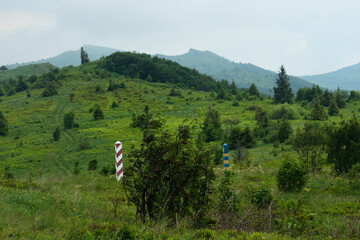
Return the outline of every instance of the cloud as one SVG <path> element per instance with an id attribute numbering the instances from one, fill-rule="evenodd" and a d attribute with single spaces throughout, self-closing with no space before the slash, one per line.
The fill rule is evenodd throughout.
<path id="1" fill-rule="evenodd" d="M 35 32 L 48 30 L 56 25 L 56 20 L 55 16 L 47 14 L 22 10 L 0 10 L 0 40 L 14 33 L 22 30 L 29 29 Z"/>

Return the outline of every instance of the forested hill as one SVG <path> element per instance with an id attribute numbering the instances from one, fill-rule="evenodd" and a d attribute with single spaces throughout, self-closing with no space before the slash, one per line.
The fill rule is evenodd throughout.
<path id="1" fill-rule="evenodd" d="M 351 90 L 360 90 L 360 63 L 354 65 L 343 68 L 333 72 L 323 74 L 308 76 L 304 76 L 300 77 L 302 78 L 315 83 L 321 86 L 325 86 L 329 89 L 334 90 L 338 87 L 342 89 Z"/>
<path id="2" fill-rule="evenodd" d="M 215 90 L 213 91 L 218 91 L 221 86 L 225 88 L 229 87 L 228 83 L 225 81 L 218 82 L 211 77 L 200 73 L 196 70 L 185 67 L 175 62 L 154 56 L 154 57 L 146 54 L 142 54 L 127 52 L 116 52 L 99 62 L 99 66 L 104 68 L 109 71 L 133 78 L 139 78 L 151 82 L 169 83 L 176 84 L 182 87 L 193 88 L 197 90 L 208 91 Z"/>
<path id="3" fill-rule="evenodd" d="M 269 90 L 272 90 L 276 82 L 277 73 L 263 69 L 255 65 L 251 64 L 238 63 L 232 62 L 209 51 L 199 51 L 191 48 L 188 53 L 176 56 L 156 55 L 162 58 L 173 60 L 184 66 L 197 69 L 201 73 L 210 75 L 217 80 L 221 80 L 224 79 L 230 81 L 234 80 L 237 86 L 241 88 L 248 88 L 253 83 L 255 83 L 259 90 L 264 93 L 269 93 Z M 290 76 L 290 83 L 293 90 L 296 91 L 300 88 L 305 87 L 311 87 L 313 84 L 297 77 Z"/>
<path id="4" fill-rule="evenodd" d="M 49 63 L 42 63 L 40 64 L 33 64 L 24 66 L 20 66 L 14 69 L 6 70 L 1 70 L 0 73 L 0 82 L 3 80 L 8 79 L 12 77 L 22 76 L 39 75 L 49 72 L 52 69 L 56 68 L 56 67 Z"/>

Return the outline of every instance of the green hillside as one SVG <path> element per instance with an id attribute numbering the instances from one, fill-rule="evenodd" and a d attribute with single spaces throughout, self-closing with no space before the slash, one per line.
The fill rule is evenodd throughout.
<path id="1" fill-rule="evenodd" d="M 49 63 L 43 63 L 39 64 L 34 64 L 23 66 L 8 70 L 0 70 L 0 81 L 13 77 L 13 78 L 21 75 L 24 76 L 36 75 L 40 75 L 44 73 L 48 72 L 52 69 L 56 68 L 56 67 Z"/>
<path id="2" fill-rule="evenodd" d="M 301 79 L 302 78 L 309 81 L 314 82 L 314 83 L 327 88 L 331 90 L 335 90 L 339 87 L 342 89 L 359 91 L 360 89 L 360 64 L 356 64 L 351 66 L 340 69 L 336 71 L 322 74 L 307 76 L 301 76 Z"/>
<path id="3" fill-rule="evenodd" d="M 306 123 L 312 122 L 329 128 L 355 116 L 360 117 L 359 100 L 347 102 L 337 116 L 329 116 L 327 121 L 312 120 L 314 105 L 310 102 L 303 101 L 292 104 L 274 104 L 272 99 L 250 95 L 248 91 L 233 88 L 224 82 L 219 82 L 194 70 L 183 67 L 176 63 L 144 54 L 126 53 L 115 53 L 103 59 L 76 67 L 65 67 L 40 76 L 32 83 L 25 78 L 29 91 L 21 89 L 10 96 L 0 96 L 0 111 L 6 118 L 9 134 L 0 137 L 0 239 L 234 239 L 289 239 L 293 238 L 316 239 L 355 239 L 359 238 L 360 194 L 360 182 L 345 175 L 336 175 L 332 164 L 327 162 L 325 154 L 320 161 L 321 170 L 315 173 L 309 173 L 304 188 L 297 192 L 288 192 L 278 188 L 276 175 L 284 159 L 300 160 L 290 141 Z M 159 138 L 170 151 L 151 160 L 176 157 L 176 147 L 166 145 L 183 139 L 185 135 L 191 140 L 178 143 L 186 150 L 181 152 L 177 165 L 156 174 L 156 163 L 152 166 L 145 165 L 149 159 L 141 158 L 141 163 L 154 170 L 154 174 L 150 171 L 149 179 L 158 174 L 172 177 L 170 171 L 180 170 L 185 163 L 180 160 L 200 156 L 211 160 L 207 170 L 213 172 L 215 178 L 210 186 L 206 186 L 208 176 L 199 179 L 201 186 L 191 192 L 195 199 L 199 190 L 208 189 L 209 202 L 204 211 L 195 213 L 196 205 L 186 206 L 174 215 L 163 217 L 159 214 L 143 223 L 133 202 L 126 197 L 132 193 L 124 191 L 124 185 L 116 181 L 114 174 L 114 143 L 119 140 L 123 144 L 124 178 L 129 178 L 130 167 L 134 167 L 135 156 L 149 149 L 162 150 L 145 144 Z M 229 144 L 230 175 L 225 176 L 222 164 L 222 145 L 225 141 Z M 220 135 L 216 136 L 216 121 L 204 121 L 212 110 L 218 111 L 221 126 Z M 136 125 L 144 121 L 146 126 L 151 126 L 148 121 L 160 121 L 164 126 L 148 131 Z M 279 133 L 289 124 L 293 130 L 288 140 L 279 142 Z M 64 129 L 64 115 L 74 112 L 74 123 L 70 129 Z M 189 126 L 189 133 L 183 135 L 175 131 L 182 125 Z M 94 120 L 94 113 L 99 107 L 103 112 L 104 119 Z M 60 130 L 60 138 L 54 142 L 54 132 L 58 126 Z M 206 171 L 199 167 L 190 167 L 191 173 Z M 186 180 L 172 183 L 179 189 Z M 210 136 L 218 139 L 207 142 L 202 141 Z M 133 180 L 137 183 L 145 180 L 140 177 Z M 44 95 L 45 91 L 52 92 L 52 96 Z M 157 187 L 149 183 L 148 188 Z M 160 194 L 167 193 L 165 187 Z M 57 93 L 51 91 L 54 87 Z"/>
<path id="4" fill-rule="evenodd" d="M 157 55 L 157 56 L 175 61 L 184 66 L 195 69 L 204 74 L 211 76 L 219 81 L 223 79 L 230 81 L 229 82 L 233 80 L 239 88 L 248 88 L 254 82 L 261 92 L 269 95 L 269 90 L 272 90 L 275 85 L 277 74 L 271 71 L 263 69 L 252 64 L 236 63 L 232 62 L 209 51 L 199 51 L 191 48 L 188 53 L 176 56 Z M 290 76 L 290 81 L 292 89 L 296 92 L 300 87 L 311 87 L 313 84 L 297 77 Z"/>

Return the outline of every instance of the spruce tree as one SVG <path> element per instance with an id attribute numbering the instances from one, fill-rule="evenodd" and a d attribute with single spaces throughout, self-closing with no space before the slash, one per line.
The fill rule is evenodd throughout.
<path id="1" fill-rule="evenodd" d="M 7 119 L 6 121 L 5 117 L 1 111 L 0 112 L 0 136 L 4 136 L 8 135 L 8 128 Z"/>
<path id="2" fill-rule="evenodd" d="M 81 48 L 81 64 L 87 63 L 91 61 L 90 60 L 87 53 L 83 48 L 82 46 Z"/>
<path id="3" fill-rule="evenodd" d="M 260 97 L 260 94 L 255 84 L 253 82 L 249 88 L 249 93 L 251 96 L 255 96 Z"/>
<path id="4" fill-rule="evenodd" d="M 286 73 L 286 72 L 283 66 L 281 66 L 278 75 L 276 82 L 277 87 L 274 87 L 274 99 L 276 104 L 281 103 L 292 103 L 293 97 L 293 93 L 291 87 L 290 89 L 289 77 Z"/>

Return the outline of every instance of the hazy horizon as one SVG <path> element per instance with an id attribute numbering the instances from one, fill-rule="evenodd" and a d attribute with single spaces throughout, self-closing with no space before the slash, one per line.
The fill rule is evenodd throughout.
<path id="1" fill-rule="evenodd" d="M 250 63 L 272 71 L 277 71 L 280 65 L 284 65 L 289 74 L 298 76 L 320 74 L 334 71 L 360 62 L 360 34 L 356 30 L 356 24 L 360 19 L 360 3 L 356 1 L 311 1 L 257 0 L 249 2 L 243 2 L 232 0 L 218 1 L 220 0 L 172 1 L 159 0 L 151 1 L 138 0 L 132 1 L 116 1 L 106 0 L 101 2 L 80 0 L 75 2 L 68 0 L 51 1 L 41 0 L 28 1 L 22 0 L 13 0 L 2 4 L 0 12 L 0 65 L 5 65 L 38 60 L 52 57 L 69 50 L 75 50 L 84 45 L 102 46 L 127 51 L 144 52 L 150 54 L 179 55 L 188 52 L 190 48 L 202 51 L 207 50 L 234 62 Z"/>

